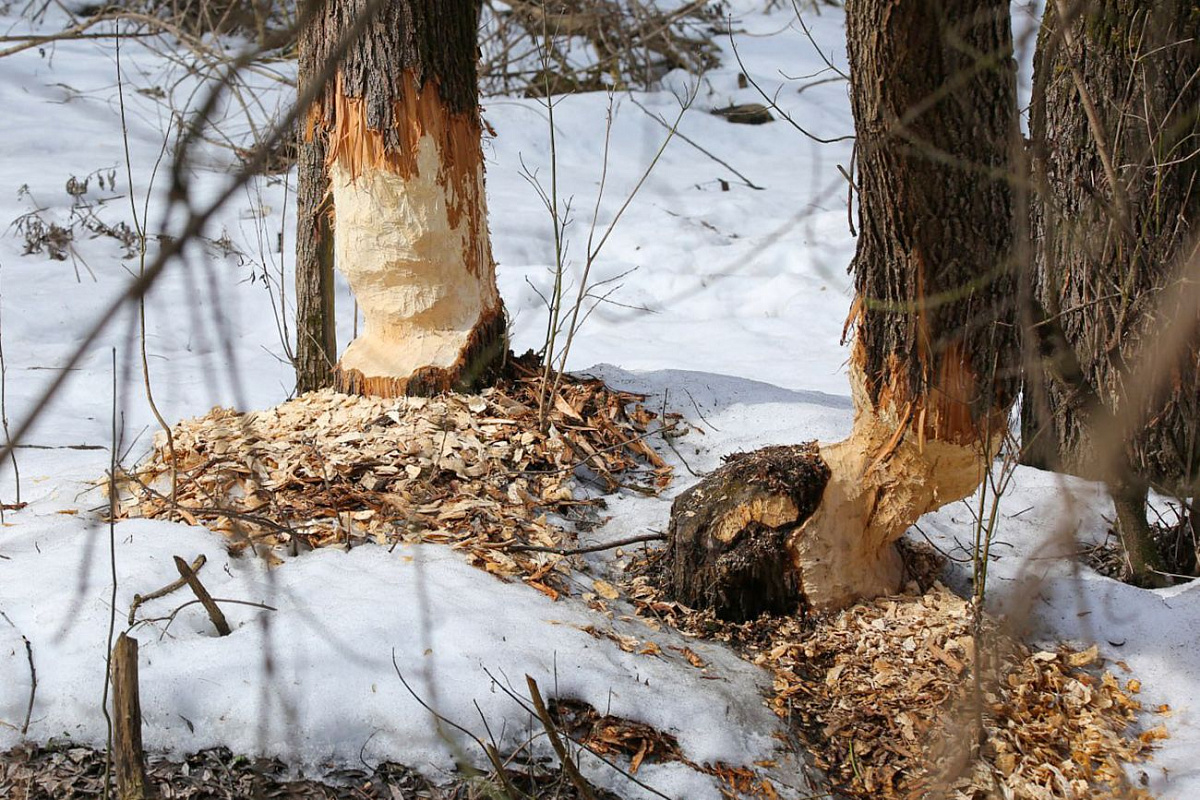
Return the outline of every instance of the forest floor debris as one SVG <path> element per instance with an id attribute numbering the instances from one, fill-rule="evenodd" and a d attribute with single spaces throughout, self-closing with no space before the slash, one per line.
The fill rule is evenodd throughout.
<path id="1" fill-rule="evenodd" d="M 418 542 L 445 543 L 468 554 L 473 564 L 503 578 L 518 578 L 554 598 L 566 590 L 564 558 L 554 553 L 508 550 L 516 544 L 559 548 L 572 537 L 568 525 L 594 519 L 603 492 L 625 489 L 654 495 L 670 482 L 672 470 L 647 442 L 652 436 L 671 433 L 682 422 L 676 415 L 663 419 L 643 406 L 641 396 L 609 389 L 600 380 L 572 378 L 550 399 L 546 428 L 538 425 L 538 379 L 530 378 L 472 395 L 387 399 L 356 397 L 327 390 L 310 393 L 261 412 L 243 413 L 216 407 L 207 416 L 181 422 L 173 428 L 174 459 L 163 435 L 146 461 L 123 474 L 118 518 L 164 518 L 204 525 L 229 536 L 234 551 L 252 546 L 274 559 L 318 547 L 349 547 L 368 541 L 387 546 Z"/>
<path id="2" fill-rule="evenodd" d="M 1190 581 L 1200 576 L 1200 526 L 1190 513 L 1169 522 L 1162 520 L 1150 526 L 1152 538 L 1158 549 L 1164 568 L 1176 585 Z M 1079 555 L 1081 561 L 1100 574 L 1114 579 L 1129 582 L 1129 567 L 1119 535 L 1114 526 L 1109 528 L 1103 540 L 1082 550 Z"/>
<path id="3" fill-rule="evenodd" d="M 1138 731 L 1144 712 L 1167 716 L 1168 706 L 1145 710 L 1136 697 L 1142 686 L 1122 661 L 1106 666 L 1094 646 L 1086 650 L 1034 650 L 1006 634 L 988 617 L 977 637 L 972 605 L 939 583 L 923 592 L 913 583 L 906 594 L 861 602 L 837 614 L 806 619 L 796 617 L 764 618 L 735 626 L 664 599 L 648 577 L 639 576 L 627 587 L 640 613 L 699 636 L 726 641 L 775 676 L 770 706 L 793 727 L 839 794 L 850 797 L 899 799 L 1054 798 L 1148 798 L 1152 795 L 1128 781 L 1126 767 L 1144 760 L 1167 732 L 1162 723 Z"/>
<path id="4" fill-rule="evenodd" d="M 388 762 L 371 767 L 335 769 L 319 779 L 295 776 L 281 760 L 234 755 L 226 748 L 212 748 L 188 756 L 180 762 L 152 756 L 147 768 L 149 786 L 164 800 L 244 800 L 248 798 L 278 798 L 282 800 L 391 800 L 404 797 L 423 800 L 480 800 L 497 796 L 497 786 L 486 778 L 463 776 L 438 787 L 409 768 Z M 63 742 L 53 742 L 43 747 L 19 747 L 0 754 L 0 795 L 11 800 L 90 800 L 104 795 L 105 751 Z M 534 769 L 523 771 L 513 770 L 508 777 L 513 784 L 533 797 L 575 800 L 581 796 L 558 770 Z M 610 800 L 616 796 L 597 789 L 601 799 Z"/>
<path id="5" fill-rule="evenodd" d="M 618 756 L 628 760 L 630 773 L 636 775 L 642 763 L 678 762 L 718 778 L 722 783 L 724 796 L 732 798 L 761 798 L 777 800 L 779 796 L 771 782 L 748 767 L 736 767 L 723 763 L 699 765 L 685 758 L 676 738 L 645 724 L 600 712 L 585 702 L 567 698 L 551 700 L 549 708 L 556 725 L 573 741 L 595 754 L 611 757 Z"/>

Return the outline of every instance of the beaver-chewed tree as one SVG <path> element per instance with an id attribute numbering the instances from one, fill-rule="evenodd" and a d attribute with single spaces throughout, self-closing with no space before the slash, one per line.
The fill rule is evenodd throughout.
<path id="1" fill-rule="evenodd" d="M 1007 1 L 893 2 L 889 0 L 847 0 L 846 17 L 852 100 L 858 147 L 860 236 L 852 267 L 857 293 L 849 322 L 854 334 L 850 371 L 856 412 L 851 436 L 840 443 L 773 448 L 736 457 L 676 500 L 672 512 L 664 579 L 675 597 L 688 605 L 713 608 L 724 618 L 745 619 L 764 611 L 788 613 L 804 607 L 825 610 L 900 588 L 904 571 L 894 543 L 921 514 L 973 492 L 1004 431 L 1018 382 L 1010 154 L 1016 142 L 1015 72 Z"/>
<path id="2" fill-rule="evenodd" d="M 1200 198 L 1200 11 L 1193 2 L 1102 0 L 1081 4 L 1050 1 L 1047 5 L 1037 47 L 1030 129 L 1037 201 L 1034 205 L 1034 291 L 1047 368 L 1028 383 L 1022 417 L 1028 462 L 1108 481 L 1117 507 L 1118 525 L 1135 581 L 1160 584 L 1160 558 L 1146 523 L 1147 486 L 1185 497 L 1195 495 L 1200 468 L 1200 344 L 1195 341 L 1174 356 L 1160 392 L 1147 393 L 1142 409 L 1125 408 L 1128 376 L 1151 351 L 1156 333 L 1177 311 L 1162 305 L 1180 264 L 1196 245 Z M 1133 413 L 1148 423 L 1125 442 L 1105 443 L 1105 435 L 1116 435 L 1115 415 Z M 1097 456 L 1104 451 L 1120 453 L 1116 464 Z"/>
<path id="3" fill-rule="evenodd" d="M 318 250 L 331 227 L 333 257 L 351 286 L 365 320 L 364 332 L 349 345 L 334 369 L 333 382 L 343 391 L 390 396 L 428 393 L 479 386 L 506 351 L 505 318 L 496 283 L 487 224 L 477 82 L 477 31 L 479 4 L 474 0 L 386 0 L 381 5 L 365 0 L 340 0 L 323 4 L 302 42 L 307 65 L 324 65 L 361 14 L 374 12 L 375 17 L 351 46 L 308 114 L 303 137 L 321 144 L 301 153 L 310 159 L 322 150 L 328 185 L 328 197 L 306 197 L 301 234 Z M 327 347 L 329 330 L 315 323 L 299 334 Z M 318 268 L 312 272 L 316 295 L 326 290 Z M 323 229 L 326 210 L 331 224 Z"/>

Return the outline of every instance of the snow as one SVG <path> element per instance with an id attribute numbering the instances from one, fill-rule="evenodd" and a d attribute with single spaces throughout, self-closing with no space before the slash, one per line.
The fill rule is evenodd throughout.
<path id="1" fill-rule="evenodd" d="M 483 575 L 445 547 L 323 549 L 268 572 L 260 560 L 229 557 L 219 536 L 198 528 L 132 520 L 117 526 L 118 608 L 123 616 L 136 590 L 148 591 L 177 577 L 172 555 L 207 556 L 201 575 L 213 596 L 267 604 L 276 611 L 241 605 L 224 606 L 233 633 L 220 639 L 199 607 L 139 629 L 144 738 L 155 747 L 182 753 L 223 743 L 243 753 L 266 750 L 302 764 L 354 763 L 402 754 L 406 762 L 431 772 L 450 772 L 459 753 L 479 760 L 474 744 L 446 726 L 439 729 L 404 688 L 391 659 L 419 696 L 451 720 L 482 733 L 485 718 L 504 752 L 531 736 L 529 716 L 491 682 L 489 673 L 525 695 L 524 674 L 533 675 L 548 696 L 574 697 L 620 716 L 637 718 L 678 737 L 691 758 L 703 762 L 731 759 L 743 764 L 772 751 L 773 715 L 760 703 L 744 703 L 762 684 L 756 669 L 719 648 L 686 641 L 677 634 L 651 631 L 644 623 L 610 623 L 614 630 L 658 642 L 666 658 L 623 653 L 612 641 L 591 637 L 582 627 L 611 625 L 578 602 L 553 602 L 540 593 Z M 79 740 L 95 739 L 110 605 L 106 531 L 77 516 L 60 517 L 17 526 L 5 539 L 0 598 L 14 626 L 31 638 L 39 667 L 35 736 L 66 735 Z M 24 650 L 11 626 L 3 631 L 3 673 L 13 677 L 0 687 L 0 712 L 5 720 L 21 719 L 29 692 Z M 685 769 L 663 778 L 668 791 L 686 797 L 715 796 L 704 777 Z M 708 680 L 667 648 L 690 646 L 713 664 L 718 680 Z M 172 596 L 145 604 L 138 616 L 165 618 L 180 600 Z M 80 559 L 90 546 L 96 558 Z"/>
<path id="2" fill-rule="evenodd" d="M 739 764 L 781 758 L 771 775 L 785 787 L 799 772 L 775 750 L 780 723 L 761 702 L 770 677 L 721 648 L 543 595 L 472 570 L 456 553 L 436 546 L 309 553 L 268 572 L 254 559 L 229 557 L 221 537 L 203 529 L 159 522 L 125 522 L 115 526 L 116 604 L 112 607 L 108 532 L 91 511 L 105 502 L 95 483 L 108 466 L 114 379 L 123 453 L 144 453 L 156 425 L 143 395 L 134 316 L 125 310 L 88 349 L 64 388 L 17 451 L 25 510 L 6 513 L 0 543 L 0 634 L 0 748 L 19 742 L 29 682 L 21 633 L 31 640 L 39 684 L 29 737 L 103 741 L 101 696 L 110 612 L 122 623 L 133 593 L 151 591 L 175 577 L 172 555 L 208 557 L 201 576 L 215 596 L 274 606 L 226 605 L 233 634 L 218 640 L 194 605 L 173 620 L 140 627 L 145 738 L 151 747 L 178 753 L 215 744 L 281 755 L 310 770 L 337 761 L 394 759 L 442 775 L 462 757 L 480 762 L 474 744 L 438 730 L 395 675 L 392 657 L 416 693 L 454 722 L 512 745 L 530 735 L 530 717 L 491 682 L 488 672 L 523 693 L 526 672 L 550 694 L 573 696 L 677 735 L 688 759 Z M 726 40 L 724 65 L 700 79 L 672 73 L 663 91 L 634 95 L 647 110 L 673 121 L 682 95 L 698 90 L 679 130 L 764 188 L 753 190 L 683 140 L 674 140 L 619 223 L 596 265 L 598 280 L 621 276 L 615 304 L 597 307 L 574 345 L 569 366 L 650 395 L 702 429 L 674 442 L 678 481 L 664 497 L 611 497 L 607 524 L 583 538 L 602 542 L 665 527 L 671 497 L 726 454 L 773 443 L 842 437 L 852 416 L 840 337 L 852 294 L 846 270 L 854 251 L 838 164 L 849 164 L 850 141 L 817 145 L 783 121 L 756 127 L 730 125 L 705 109 L 761 99 L 736 81 L 742 69 L 808 130 L 827 138 L 853 132 L 844 82 L 799 87 L 784 75 L 811 75 L 825 64 L 784 12 L 762 13 L 763 2 L 727 3 L 745 33 L 737 35 L 737 60 Z M 1144 770 L 1161 797 L 1200 797 L 1197 640 L 1200 635 L 1200 587 L 1151 592 L 1126 587 L 1056 557 L 1102 535 L 1110 503 L 1093 484 L 1021 467 L 1004 497 L 988 588 L 991 603 L 1039 639 L 1097 641 L 1105 658 L 1124 660 L 1142 681 L 1145 704 L 1171 703 L 1170 738 Z M 243 257 L 209 244 L 168 269 L 147 302 L 147 345 L 156 401 L 168 421 L 199 414 L 216 404 L 259 409 L 287 398 L 293 381 L 281 342 L 279 296 L 291 302 L 294 197 L 285 180 L 254 180 L 206 229 L 211 240 L 227 236 Z M 0 58 L 1 223 L 36 209 L 48 222 L 69 220 L 68 177 L 115 170 L 115 186 L 102 189 L 94 178 L 85 197 L 105 223 L 131 222 L 114 56 L 109 40 L 79 40 Z M 73 245 L 80 263 L 24 254 L 23 239 L 10 227 L 0 239 L 0 288 L 8 418 L 21 422 L 86 331 L 138 270 L 115 241 L 79 232 Z M 521 172 L 527 167 L 546 185 L 550 170 L 545 109 L 532 99 L 490 98 L 484 115 L 498 135 L 485 143 L 492 237 L 517 350 L 540 346 L 546 317 L 535 288 L 547 291 L 553 257 L 550 221 Z M 203 84 L 147 49 L 127 41 L 121 55 L 135 200 L 141 210 L 171 115 L 150 89 L 160 88 L 179 106 Z M 572 275 L 578 275 L 600 178 L 609 97 L 593 94 L 564 98 L 556 107 L 560 195 L 573 198 Z M 662 141 L 664 129 L 624 95 L 614 103 L 607 186 L 599 215 L 600 231 L 612 220 Z M 644 765 L 638 778 L 674 798 L 717 797 L 710 780 L 680 765 Z M 970 499 L 922 519 L 920 531 L 954 555 L 974 530 Z M 208 202 L 232 177 L 230 151 L 212 142 L 188 176 L 198 202 Z M 253 124 L 278 115 L 289 90 L 274 77 L 294 68 L 278 64 L 245 80 L 265 98 Z M 844 68 L 841 13 L 829 8 L 807 20 L 815 40 Z M 662 657 L 628 653 L 579 629 L 589 624 L 660 645 Z M 646 794 L 607 767 L 585 758 L 588 775 L 627 797 Z M 170 176 L 162 169 L 153 181 L 149 229 L 160 230 Z M 39 28 L 9 11 L 0 29 L 50 31 L 64 22 L 53 9 Z M 589 557 L 581 588 L 622 560 L 606 552 Z M 352 338 L 351 300 L 339 285 L 339 343 Z M 224 125 L 231 135 L 250 128 L 242 109 L 229 102 Z M 712 665 L 701 675 L 670 647 L 686 644 Z M 0 498 L 15 499 L 14 470 L 0 470 Z M 145 613 L 164 617 L 175 604 L 170 597 L 147 604 Z"/>

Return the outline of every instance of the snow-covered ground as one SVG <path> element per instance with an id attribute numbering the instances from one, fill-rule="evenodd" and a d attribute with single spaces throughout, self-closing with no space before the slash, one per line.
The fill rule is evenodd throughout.
<path id="1" fill-rule="evenodd" d="M 478 753 L 447 729 L 444 738 L 400 683 L 392 659 L 417 693 L 452 721 L 514 743 L 529 735 L 529 716 L 492 684 L 489 673 L 521 690 L 526 672 L 555 690 L 677 735 L 688 759 L 744 764 L 773 758 L 779 723 L 760 701 L 769 677 L 716 646 L 688 642 L 710 665 L 702 674 L 677 653 L 680 637 L 495 580 L 440 546 L 310 553 L 272 570 L 226 554 L 222 537 L 199 528 L 143 520 L 115 526 L 118 626 L 134 593 L 154 590 L 174 577 L 171 555 L 208 556 L 204 579 L 213 595 L 275 607 L 228 606 L 233 636 L 217 640 L 193 606 L 173 622 L 140 629 L 145 737 L 151 747 L 181 752 L 224 742 L 237 750 L 270 752 L 311 767 L 338 760 L 397 760 L 437 774 Z M 611 521 L 588 537 L 609 540 L 665 526 L 671 496 L 729 452 L 775 443 L 838 438 L 849 430 L 851 409 L 839 342 L 851 295 L 846 269 L 854 250 L 839 164 L 848 164 L 851 143 L 817 144 L 783 121 L 756 127 L 730 125 L 705 109 L 761 99 L 736 81 L 743 68 L 806 128 L 827 139 L 853 133 L 845 84 L 785 80 L 826 66 L 786 12 L 762 13 L 762 0 L 732 2 L 741 68 L 726 40 L 724 66 L 704 76 L 679 130 L 763 188 L 753 189 L 683 140 L 674 141 L 616 229 L 596 267 L 599 281 L 626 274 L 612 304 L 598 307 L 574 346 L 570 366 L 652 395 L 703 428 L 677 444 L 677 484 L 663 497 L 622 496 L 609 502 Z M 29 737 L 99 742 L 105 729 L 100 705 L 112 591 L 107 531 L 89 510 L 104 503 L 93 484 L 108 466 L 114 379 L 123 452 L 144 453 L 155 426 L 141 383 L 133 315 L 126 310 L 95 340 L 17 454 L 25 510 L 8 512 L 0 532 L 0 612 L 0 691 L 0 748 L 16 743 L 30 693 L 23 634 L 31 641 L 39 681 Z M 1040 638 L 1096 641 L 1107 658 L 1124 661 L 1142 681 L 1146 705 L 1171 704 L 1170 738 L 1145 770 L 1151 789 L 1165 797 L 1200 797 L 1197 640 L 1200 629 L 1200 587 L 1149 592 L 1124 586 L 1056 557 L 1061 551 L 1103 535 L 1109 501 L 1093 485 L 1021 467 L 1004 498 L 989 581 L 991 601 Z M 169 121 L 160 92 L 182 101 L 196 86 L 161 56 L 126 42 L 121 55 L 133 187 L 126 177 L 115 56 L 110 40 L 79 40 L 36 48 L 0 60 L 0 225 L 32 211 L 63 225 L 73 204 L 65 184 L 100 170 L 82 197 L 106 224 L 131 223 L 130 191 L 141 211 Z M 199 414 L 216 404 L 259 409 L 285 400 L 292 385 L 276 312 L 281 288 L 290 304 L 294 201 L 284 179 L 259 179 L 238 194 L 206 230 L 212 240 L 229 239 L 245 257 L 208 245 L 168 269 L 147 303 L 147 346 L 158 406 L 168 421 Z M 13 226 L 0 235 L 0 303 L 8 419 L 19 424 L 103 309 L 128 286 L 138 266 L 113 239 L 78 232 L 67 261 L 25 254 L 24 236 Z M 521 170 L 549 177 L 546 112 L 535 100 L 492 98 L 484 114 L 497 136 L 486 143 L 492 236 L 517 350 L 540 346 L 546 316 L 537 293 L 548 288 L 553 257 L 550 222 Z M 581 210 L 569 233 L 579 263 L 601 172 L 608 97 L 594 94 L 565 98 L 556 108 L 561 192 Z M 602 228 L 612 218 L 661 142 L 664 130 L 628 97 L 616 96 Z M 637 777 L 675 798 L 717 797 L 708 779 L 681 766 L 645 766 Z M 945 549 L 968 544 L 973 526 L 971 506 L 961 502 L 921 520 L 921 531 Z M 189 178 L 196 197 L 210 198 L 231 180 L 230 152 L 213 144 Z M 648 110 L 672 120 L 694 77 L 673 73 L 665 91 L 634 96 Z M 844 65 L 841 14 L 829 9 L 806 20 L 829 57 Z M 633 655 L 579 630 L 591 624 L 660 645 L 661 655 Z M 289 89 L 266 73 L 247 78 L 267 106 L 287 101 Z M 584 760 L 594 779 L 628 797 L 646 793 L 606 767 Z M 341 287 L 339 342 L 351 339 L 350 295 Z M 153 187 L 150 230 L 158 230 L 166 168 Z M 15 471 L 0 466 L 0 499 L 15 500 Z M 30 28 L 13 8 L 0 24 L 16 33 Z M 235 105 L 228 109 L 227 131 L 249 127 Z M 772 774 L 785 786 L 797 765 L 783 760 Z M 145 607 L 151 615 L 170 612 L 170 597 Z M 611 553 L 591 559 L 594 570 L 611 569 Z M 42 32 L 64 23 L 49 15 Z"/>

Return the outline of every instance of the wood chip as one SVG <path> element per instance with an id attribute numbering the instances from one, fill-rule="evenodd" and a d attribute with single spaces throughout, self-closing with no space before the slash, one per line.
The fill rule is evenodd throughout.
<path id="1" fill-rule="evenodd" d="M 175 463 L 161 436 L 149 458 L 123 480 L 118 516 L 177 519 L 227 533 L 235 551 L 250 547 L 271 552 L 275 559 L 316 547 L 427 542 L 447 543 L 468 553 L 476 566 L 503 578 L 526 578 L 532 587 L 554 598 L 568 591 L 567 564 L 562 557 L 503 550 L 513 542 L 556 548 L 570 544 L 569 521 L 587 518 L 595 501 L 577 498 L 576 469 L 609 490 L 632 487 L 655 494 L 670 482 L 671 470 L 646 442 L 655 425 L 676 426 L 678 417 L 662 421 L 640 405 L 641 396 L 610 389 L 598 380 L 563 379 L 543 431 L 537 421 L 539 375 L 529 369 L 529 376 L 479 394 L 390 399 L 350 396 L 327 390 L 310 393 L 263 411 L 244 413 L 222 408 L 174 427 Z M 171 502 L 172 469 L 178 470 L 178 505 Z M 619 595 L 610 583 L 596 589 L 610 601 Z M 568 524 L 549 523 L 551 516 Z"/>

